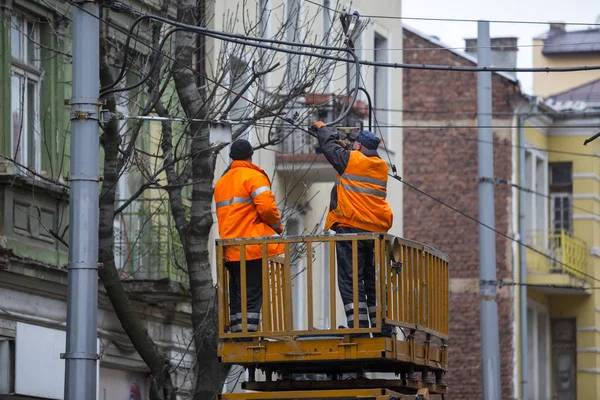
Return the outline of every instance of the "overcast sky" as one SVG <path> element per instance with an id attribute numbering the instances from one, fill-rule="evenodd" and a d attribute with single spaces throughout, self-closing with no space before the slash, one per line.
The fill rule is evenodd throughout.
<path id="1" fill-rule="evenodd" d="M 505 0 L 501 1 L 479 0 L 402 0 L 402 17 L 455 18 L 497 20 L 540 21 L 545 22 L 576 22 L 594 24 L 600 15 L 600 0 Z M 464 38 L 473 38 L 477 36 L 477 22 L 456 22 L 403 20 L 402 23 L 413 27 L 427 34 L 438 36 L 441 41 L 453 47 L 464 47 Z M 516 24 L 490 23 L 490 36 L 513 36 L 518 37 L 519 50 L 517 61 L 519 67 L 532 66 L 532 38 L 548 31 L 549 25 L 545 24 Z M 524 92 L 531 93 L 532 81 L 531 73 L 518 73 Z M 587 29 L 588 26 L 567 26 L 567 30 Z"/>

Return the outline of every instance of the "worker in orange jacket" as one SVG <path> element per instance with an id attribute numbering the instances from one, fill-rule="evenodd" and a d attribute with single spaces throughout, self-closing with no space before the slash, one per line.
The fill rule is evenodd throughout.
<path id="1" fill-rule="evenodd" d="M 252 163 L 253 148 L 247 140 L 240 139 L 232 143 L 230 152 L 231 166 L 215 185 L 214 194 L 220 239 L 277 236 L 283 232 L 280 216 L 273 193 L 271 191 L 269 178 L 263 170 Z M 260 318 L 260 311 L 262 303 L 262 246 L 257 244 L 245 246 L 247 292 L 247 331 L 257 331 Z M 224 252 L 225 264 L 229 271 L 230 317 L 231 332 L 242 332 L 240 257 L 240 247 L 226 247 Z M 270 257 L 284 252 L 283 244 L 269 244 L 267 253 Z"/>
<path id="2" fill-rule="evenodd" d="M 387 192 L 388 164 L 379 157 L 377 149 L 381 140 L 369 131 L 361 131 L 350 150 L 338 139 L 335 130 L 326 126 L 320 120 L 311 127 L 316 131 L 320 147 L 326 158 L 338 173 L 335 185 L 332 190 L 329 209 L 325 225 L 326 230 L 333 230 L 340 234 L 355 234 L 367 232 L 386 232 L 391 228 L 393 221 L 393 214 L 386 200 Z M 369 322 L 373 328 L 376 324 L 376 284 L 374 262 L 374 240 L 358 241 L 359 328 L 369 328 Z M 352 241 L 336 241 L 336 250 L 338 265 L 338 285 L 343 302 L 349 327 L 355 327 L 354 316 L 352 256 Z M 383 323 L 381 334 L 389 337 L 392 333 L 392 326 Z"/>

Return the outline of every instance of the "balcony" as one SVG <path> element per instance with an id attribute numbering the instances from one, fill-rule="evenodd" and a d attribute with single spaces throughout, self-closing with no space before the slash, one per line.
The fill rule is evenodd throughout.
<path id="1" fill-rule="evenodd" d="M 542 288 L 538 290 L 552 294 L 586 294 L 580 287 L 587 287 L 586 272 L 586 261 L 589 250 L 585 242 L 575 237 L 569 232 L 562 230 L 553 230 L 549 231 L 535 231 L 528 236 L 527 244 L 546 255 L 539 254 L 527 248 L 526 254 L 527 272 L 527 284 L 551 285 L 559 288 Z"/>
<path id="2" fill-rule="evenodd" d="M 114 227 L 115 243 L 114 247 L 115 261 L 121 277 L 129 291 L 150 300 L 164 299 L 186 295 L 188 284 L 188 278 L 186 270 L 184 252 L 172 218 L 168 200 L 164 199 L 141 199 L 133 202 L 120 214 L 115 218 Z"/>
<path id="3" fill-rule="evenodd" d="M 283 139 L 280 145 L 279 153 L 276 157 L 276 171 L 280 174 L 291 179 L 296 179 L 313 182 L 333 182 L 337 174 L 320 151 L 317 139 L 300 130 L 294 128 L 284 127 L 281 133 Z M 323 93 L 314 93 L 305 95 L 303 104 L 307 108 L 299 113 L 305 116 L 305 124 L 319 120 L 326 121 L 332 121 L 339 115 L 342 104 L 346 100 L 346 96 L 337 97 L 331 94 Z M 368 118 L 368 105 L 357 99 L 348 118 L 348 125 L 362 127 L 366 118 Z"/>
<path id="4" fill-rule="evenodd" d="M 35 179 L 24 175 L 0 173 L 0 204 L 2 208 L 0 215 L 0 246 L 9 249 L 16 255 L 49 265 L 63 265 L 67 263 L 67 248 L 55 237 L 60 235 L 63 240 L 68 241 L 69 194 L 66 187 L 47 182 L 41 179 Z"/>

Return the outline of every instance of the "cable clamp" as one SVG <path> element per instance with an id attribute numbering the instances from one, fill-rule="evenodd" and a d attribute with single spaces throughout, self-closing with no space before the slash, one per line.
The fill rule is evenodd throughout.
<path id="1" fill-rule="evenodd" d="M 491 280 L 480 280 L 479 283 L 481 285 L 487 285 L 498 286 L 499 284 L 501 283 L 498 283 L 503 281 Z"/>
<path id="2" fill-rule="evenodd" d="M 70 121 L 77 120 L 99 120 L 99 118 L 98 113 L 92 111 L 76 110 L 71 112 L 70 117 Z"/>

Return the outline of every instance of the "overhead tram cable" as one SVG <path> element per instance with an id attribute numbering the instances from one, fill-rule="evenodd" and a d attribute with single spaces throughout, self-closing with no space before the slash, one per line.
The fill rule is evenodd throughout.
<path id="1" fill-rule="evenodd" d="M 366 18 L 383 19 L 406 20 L 436 21 L 443 22 L 460 22 L 477 23 L 482 19 L 454 18 L 418 17 L 392 16 L 386 15 L 362 15 Z M 543 21 L 511 20 L 494 20 L 484 19 L 490 23 L 511 24 L 520 24 L 543 25 L 549 25 L 551 22 Z M 344 12 L 328 6 L 323 5 L 311 0 L 304 0 L 307 2 L 337 13 L 342 13 Z M 600 26 L 600 23 L 569 22 L 564 23 L 568 25 L 579 26 Z"/>
<path id="2" fill-rule="evenodd" d="M 317 53 L 313 53 L 265 45 L 260 43 L 279 44 L 294 47 L 301 47 L 332 51 L 344 51 L 349 52 L 347 48 L 306 44 L 305 43 L 279 40 L 237 34 L 233 34 L 202 27 L 185 24 L 166 18 L 149 14 L 142 14 L 141 18 L 159 21 L 187 31 L 201 34 L 226 41 L 285 53 L 319 58 L 342 62 L 349 62 L 346 58 Z M 472 72 L 484 71 L 497 72 L 567 72 L 600 70 L 600 65 L 565 67 L 514 68 L 504 67 L 477 67 L 442 65 L 412 64 L 368 61 L 355 58 L 355 62 L 362 65 L 402 69 L 411 69 Z M 140 13 L 119 2 L 106 1 L 106 5 L 112 9 L 121 12 L 125 10 L 129 10 L 139 15 Z M 129 35 L 133 35 L 131 29 Z"/>

